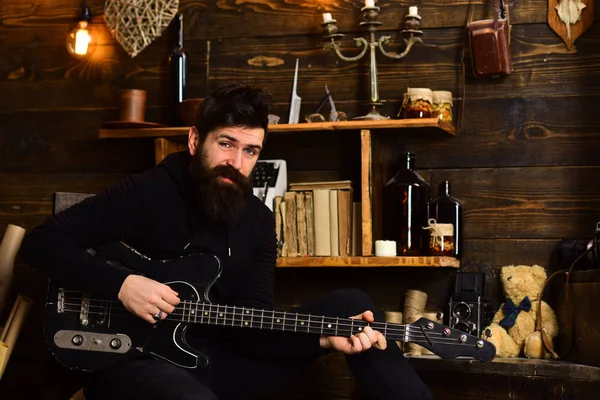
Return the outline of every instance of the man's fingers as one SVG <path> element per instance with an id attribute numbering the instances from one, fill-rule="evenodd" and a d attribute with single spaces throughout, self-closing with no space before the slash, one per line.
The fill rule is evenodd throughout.
<path id="1" fill-rule="evenodd" d="M 358 335 L 352 335 L 350 338 L 352 342 L 352 346 L 354 351 L 356 352 L 360 352 L 362 350 L 362 346 L 361 341 L 357 336 Z"/>
<path id="2" fill-rule="evenodd" d="M 168 302 L 164 300 L 161 299 L 161 300 L 156 306 L 165 313 L 170 314 L 174 311 L 175 307 Z"/>
<path id="3" fill-rule="evenodd" d="M 362 332 L 357 335 L 360 340 L 362 348 L 362 350 L 367 350 L 371 348 L 371 341 L 367 334 L 363 332 Z"/>
<path id="4" fill-rule="evenodd" d="M 376 345 L 378 349 L 385 350 L 387 347 L 387 341 L 385 337 L 381 333 L 377 331 L 376 333 L 377 339 Z"/>
<path id="5" fill-rule="evenodd" d="M 364 328 L 363 331 L 367 336 L 371 343 L 375 343 L 377 341 L 377 337 L 375 331 L 369 326 L 368 326 Z"/>
<path id="6" fill-rule="evenodd" d="M 138 316 L 147 322 L 151 323 L 152 324 L 156 323 L 156 321 L 151 313 L 147 312 L 141 312 L 137 313 Z"/>
<path id="7" fill-rule="evenodd" d="M 360 314 L 353 316 L 349 317 L 352 319 L 360 319 L 365 320 L 368 322 L 374 322 L 374 317 L 373 313 L 369 310 L 366 311 Z"/>
<path id="8" fill-rule="evenodd" d="M 169 287 L 166 285 L 161 285 L 163 286 L 159 292 L 158 292 L 162 299 L 172 305 L 175 306 L 179 304 L 180 300 L 178 297 L 178 294 Z"/>

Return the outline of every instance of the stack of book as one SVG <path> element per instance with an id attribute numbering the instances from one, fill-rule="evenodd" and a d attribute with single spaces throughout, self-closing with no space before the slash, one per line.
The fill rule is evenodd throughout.
<path id="1" fill-rule="evenodd" d="M 360 203 L 353 202 L 353 195 L 352 182 L 348 181 L 342 181 L 292 183 L 284 195 L 274 198 L 274 209 L 275 215 L 280 257 L 331 256 L 350 256 L 359 255 L 361 247 L 361 232 Z"/>

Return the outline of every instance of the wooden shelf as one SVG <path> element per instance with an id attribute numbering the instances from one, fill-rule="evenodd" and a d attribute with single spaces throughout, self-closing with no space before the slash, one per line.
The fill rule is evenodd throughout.
<path id="1" fill-rule="evenodd" d="M 441 374 L 454 373 L 490 374 L 495 375 L 534 377 L 539 378 L 544 377 L 556 379 L 571 379 L 600 381 L 600 368 L 566 361 L 519 358 L 496 358 L 489 362 L 481 362 L 473 359 L 461 358 L 446 360 L 433 355 L 423 355 L 415 357 L 407 357 L 410 363 L 418 372 L 429 371 Z"/>
<path id="2" fill-rule="evenodd" d="M 459 260 L 452 257 L 378 257 L 374 256 L 362 257 L 286 257 L 277 259 L 277 267 L 446 267 L 459 268 Z"/>
<path id="3" fill-rule="evenodd" d="M 455 135 L 455 128 L 454 126 L 436 118 L 430 118 L 426 119 L 410 119 L 390 120 L 368 121 L 362 120 L 354 121 L 329 122 L 269 125 L 269 132 L 297 132 L 308 131 L 341 130 L 406 129 L 432 129 L 447 132 L 448 134 Z M 100 129 L 99 134 L 99 139 L 114 138 L 160 138 L 184 136 L 188 133 L 190 127 L 166 127 L 162 128 L 132 129 Z"/>

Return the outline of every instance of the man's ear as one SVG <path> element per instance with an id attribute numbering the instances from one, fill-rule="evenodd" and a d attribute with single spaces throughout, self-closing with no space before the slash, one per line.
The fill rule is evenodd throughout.
<path id="1" fill-rule="evenodd" d="M 199 142 L 199 135 L 197 130 L 196 127 L 192 126 L 189 131 L 188 134 L 188 147 L 189 151 L 192 156 L 196 154 L 198 148 Z"/>

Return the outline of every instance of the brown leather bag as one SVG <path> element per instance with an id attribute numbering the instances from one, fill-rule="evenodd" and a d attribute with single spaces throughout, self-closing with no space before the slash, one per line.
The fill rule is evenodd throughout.
<path id="1" fill-rule="evenodd" d="M 494 18 L 492 19 L 469 22 L 467 26 L 472 62 L 474 76 L 478 78 L 495 78 L 508 75 L 513 71 L 511 52 L 510 54 L 510 25 L 508 17 L 508 5 L 505 3 L 506 11 L 506 18 L 500 20 L 500 0 L 494 0 Z"/>

